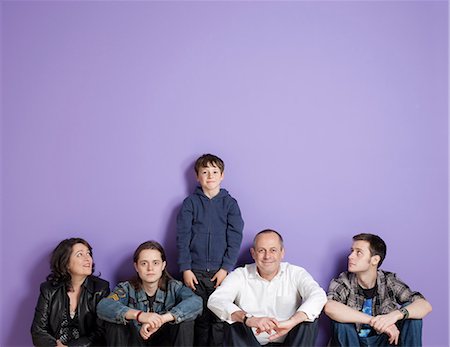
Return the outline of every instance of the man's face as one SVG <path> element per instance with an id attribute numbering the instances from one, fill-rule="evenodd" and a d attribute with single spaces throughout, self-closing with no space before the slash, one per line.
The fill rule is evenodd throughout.
<path id="1" fill-rule="evenodd" d="M 270 280 L 279 272 L 280 264 L 284 256 L 284 249 L 281 244 L 280 238 L 277 234 L 270 232 L 272 233 L 264 233 L 259 235 L 255 241 L 255 244 L 253 248 L 251 248 L 251 254 L 257 266 L 258 272 L 262 278 Z"/>
<path id="2" fill-rule="evenodd" d="M 375 256 L 371 257 L 370 246 L 369 241 L 360 240 L 356 240 L 358 241 L 354 241 L 352 246 L 351 251 L 348 257 L 348 271 L 354 273 L 360 273 L 368 271 L 371 267 L 371 265 L 375 265 L 375 269 L 378 262 Z"/>

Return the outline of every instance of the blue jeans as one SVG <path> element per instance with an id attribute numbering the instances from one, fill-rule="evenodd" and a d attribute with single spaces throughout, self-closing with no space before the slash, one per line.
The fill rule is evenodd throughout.
<path id="1" fill-rule="evenodd" d="M 350 347 L 361 346 L 373 347 L 384 346 L 395 346 L 388 343 L 389 338 L 386 334 L 382 334 L 366 337 L 360 337 L 356 330 L 355 324 L 351 323 L 339 323 L 332 320 L 332 339 L 331 346 L 346 346 Z M 398 346 L 417 347 L 422 346 L 422 319 L 408 319 L 403 321 L 398 322 L 397 325 L 400 331 L 399 343 Z"/>

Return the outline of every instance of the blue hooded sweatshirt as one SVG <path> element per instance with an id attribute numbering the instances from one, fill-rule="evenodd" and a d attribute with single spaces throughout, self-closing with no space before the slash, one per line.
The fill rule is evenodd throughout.
<path id="1" fill-rule="evenodd" d="M 222 268 L 230 272 L 236 263 L 241 243 L 244 224 L 237 201 L 224 189 L 220 189 L 219 193 L 211 199 L 204 194 L 201 187 L 197 187 L 194 193 L 186 198 L 183 202 L 182 207 L 177 217 L 177 238 L 178 262 L 181 272 L 188 270 L 217 270 Z"/>

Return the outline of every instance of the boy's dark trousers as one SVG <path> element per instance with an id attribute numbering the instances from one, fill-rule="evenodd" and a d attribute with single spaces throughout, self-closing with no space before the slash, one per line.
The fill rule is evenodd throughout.
<path id="1" fill-rule="evenodd" d="M 199 347 L 214 346 L 222 346 L 223 334 L 223 322 L 211 311 L 207 307 L 207 303 L 209 296 L 213 293 L 215 289 L 214 287 L 216 282 L 211 281 L 211 279 L 219 269 L 215 270 L 206 271 L 196 270 L 192 270 L 196 277 L 198 282 L 195 293 L 201 297 L 203 301 L 203 313 L 195 320 L 194 345 Z"/>
<path id="2" fill-rule="evenodd" d="M 318 334 L 318 323 L 317 319 L 313 322 L 303 322 L 297 325 L 289 331 L 285 338 L 284 342 L 278 343 L 272 342 L 265 345 L 263 347 L 272 346 L 285 346 L 287 347 L 302 346 L 308 347 L 315 346 L 315 342 Z M 238 322 L 230 325 L 226 323 L 224 327 L 224 339 L 223 346 L 228 347 L 239 347 L 243 346 L 250 347 L 259 347 L 261 346 L 255 336 L 252 329 L 242 323 Z"/>
<path id="3" fill-rule="evenodd" d="M 108 346 L 159 346 L 176 346 L 178 347 L 193 346 L 193 341 L 194 321 L 184 321 L 178 324 L 174 324 L 166 323 L 147 340 L 143 339 L 133 324 L 127 324 L 127 325 L 105 322 L 106 340 Z"/>

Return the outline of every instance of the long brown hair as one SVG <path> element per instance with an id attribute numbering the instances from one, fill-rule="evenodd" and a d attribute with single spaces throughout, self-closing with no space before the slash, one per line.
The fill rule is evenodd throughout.
<path id="1" fill-rule="evenodd" d="M 163 262 L 166 262 L 166 266 L 163 271 L 158 283 L 158 288 L 164 291 L 168 290 L 167 289 L 167 285 L 169 280 L 174 278 L 167 272 L 167 266 L 166 255 L 162 245 L 155 241 L 147 241 L 138 246 L 138 247 L 135 251 L 133 257 L 133 261 L 137 264 L 140 254 L 144 250 L 156 250 L 160 252 L 161 256 Z M 136 290 L 140 290 L 142 286 L 142 280 L 137 273 L 136 276 L 130 280 L 130 282 Z"/>

